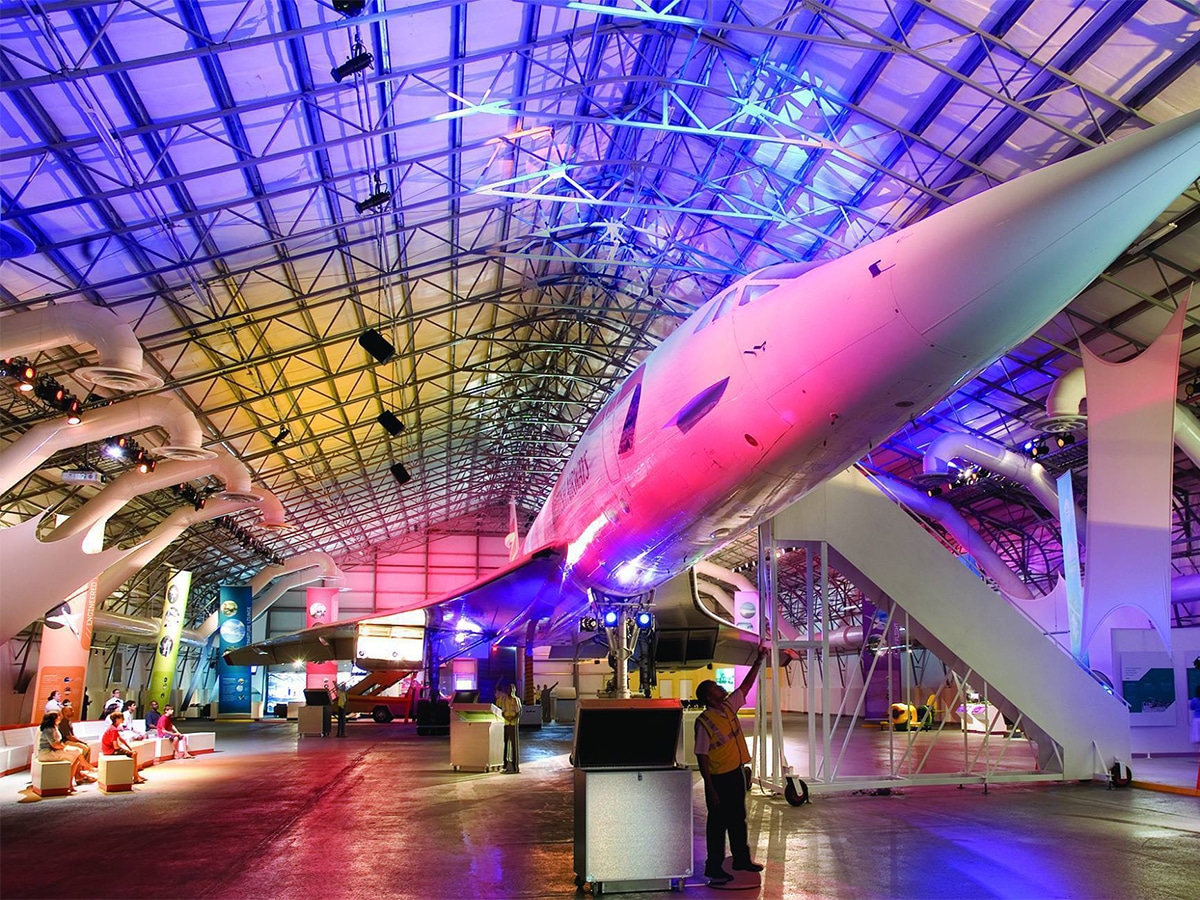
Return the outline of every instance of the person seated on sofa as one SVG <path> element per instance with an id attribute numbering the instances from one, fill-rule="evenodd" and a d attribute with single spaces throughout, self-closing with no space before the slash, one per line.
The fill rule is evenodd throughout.
<path id="1" fill-rule="evenodd" d="M 110 715 L 110 724 L 103 734 L 101 740 L 101 751 L 103 755 L 122 755 L 135 760 L 135 773 L 134 784 L 146 783 L 146 779 L 141 776 L 136 767 L 136 757 L 134 751 L 121 734 L 124 715 L 119 712 L 115 712 Z"/>
<path id="2" fill-rule="evenodd" d="M 39 736 L 36 753 L 37 760 L 41 762 L 66 761 L 71 763 L 71 775 L 69 793 L 76 793 L 77 776 L 80 770 L 80 757 L 78 753 L 70 754 L 66 750 L 58 730 L 58 722 L 60 718 L 60 713 L 45 713 L 39 725 Z"/>
<path id="3" fill-rule="evenodd" d="M 134 729 L 134 725 L 136 709 L 136 702 L 133 700 L 126 700 L 124 707 L 121 711 L 124 718 L 121 730 L 125 739 L 130 740 L 143 740 L 147 737 L 146 733 L 136 732 Z"/>
<path id="4" fill-rule="evenodd" d="M 165 738 L 173 742 L 175 748 L 174 759 L 195 759 L 193 755 L 188 752 L 187 737 L 174 726 L 174 709 L 172 705 L 167 705 L 157 723 L 157 737 Z"/>
<path id="5" fill-rule="evenodd" d="M 161 716 L 157 700 L 151 700 L 149 703 L 149 708 L 145 714 L 144 723 L 147 735 L 157 734 L 157 723 Z"/>
<path id="6" fill-rule="evenodd" d="M 64 700 L 57 727 L 66 753 L 73 755 L 78 755 L 80 759 L 79 774 L 76 781 L 95 782 L 97 767 L 90 762 L 90 748 L 89 744 L 76 736 L 73 731 L 73 723 L 75 715 L 72 703 L 69 699 Z"/>

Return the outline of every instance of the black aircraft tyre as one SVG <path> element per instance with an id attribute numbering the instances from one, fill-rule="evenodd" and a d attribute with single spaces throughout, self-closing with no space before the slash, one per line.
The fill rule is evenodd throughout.
<path id="1" fill-rule="evenodd" d="M 387 707 L 382 705 L 377 705 L 372 712 L 372 717 L 376 723 L 385 724 L 389 722 L 393 719 L 393 715 Z"/>

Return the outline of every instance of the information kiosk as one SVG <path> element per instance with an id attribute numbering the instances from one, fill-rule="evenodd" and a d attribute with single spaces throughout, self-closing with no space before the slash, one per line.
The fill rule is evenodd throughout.
<path id="1" fill-rule="evenodd" d="M 693 871 L 692 841 L 693 831 L 692 771 L 676 766 L 676 753 L 683 712 L 678 700 L 579 700 L 571 761 L 574 766 L 574 863 L 577 887 L 590 882 L 594 893 L 677 889 Z"/>

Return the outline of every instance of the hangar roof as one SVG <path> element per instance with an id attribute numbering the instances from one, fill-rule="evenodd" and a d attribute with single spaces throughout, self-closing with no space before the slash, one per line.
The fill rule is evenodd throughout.
<path id="1" fill-rule="evenodd" d="M 105 2 L 56 0 L 0 6 L 3 142 L 0 196 L 5 232 L 0 324 L 37 306 L 80 300 L 112 310 L 137 333 L 153 373 L 198 417 L 207 443 L 230 451 L 282 500 L 296 528 L 277 533 L 201 526 L 171 548 L 168 561 L 210 581 L 257 570 L 270 558 L 320 548 L 349 563 L 417 540 L 430 529 L 503 530 L 510 497 L 528 518 L 543 504 L 574 440 L 621 378 L 703 300 L 756 267 L 828 260 L 971 194 L 1094 145 L 1200 107 L 1200 9 L 1192 2 L 840 0 L 786 2 L 509 0 Z M 1042 331 L 869 456 L 869 467 L 910 477 L 926 444 L 944 430 L 970 430 L 1015 447 L 1038 435 L 1035 419 L 1056 376 L 1078 365 L 1080 338 L 1112 359 L 1128 358 L 1151 340 L 1196 280 L 1200 260 L 1200 192 L 1195 185 L 1110 270 Z M 1027 568 L 1054 543 L 1042 516 L 1015 487 L 992 479 L 948 495 Z M 0 514 L 8 524 L 47 508 L 72 511 L 92 490 L 60 483 L 56 470 L 85 462 L 117 471 L 86 446 L 63 451 L 3 499 Z M 1196 571 L 1200 477 L 1190 460 L 1177 456 L 1175 566 Z M 90 388 L 71 373 L 96 352 L 80 342 L 47 349 L 31 361 L 94 409 L 114 392 Z M 57 413 L 6 381 L 0 389 L 0 429 L 6 442 Z M 110 527 L 110 537 L 128 543 L 181 502 L 168 490 L 132 502 Z M 1179 398 L 1200 375 L 1200 312 L 1190 313 L 1185 334 Z M 372 328 L 396 350 L 381 364 L 357 340 Z M 133 612 L 163 576 L 155 569 L 127 587 Z M 1079 445 L 1049 457 L 1062 468 L 1086 464 Z M 391 410 L 406 427 L 393 437 L 376 420 Z M 135 435 L 148 448 L 168 440 L 158 429 Z M 399 461 L 413 478 L 399 487 L 388 470 Z"/>

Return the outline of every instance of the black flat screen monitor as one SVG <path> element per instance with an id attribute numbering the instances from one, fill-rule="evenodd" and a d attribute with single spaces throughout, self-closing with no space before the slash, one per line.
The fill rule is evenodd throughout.
<path id="1" fill-rule="evenodd" d="M 459 689 L 454 692 L 452 704 L 468 704 L 477 702 L 478 695 L 478 691 L 473 689 L 469 690 L 465 689 Z"/>
<path id="2" fill-rule="evenodd" d="M 678 701 L 616 701 L 609 703 L 587 702 L 578 709 L 574 746 L 574 764 L 580 769 L 624 769 L 669 768 L 674 766 L 676 749 L 681 727 L 682 711 Z"/>
<path id="3" fill-rule="evenodd" d="M 304 689 L 305 703 L 309 706 L 326 706 L 331 705 L 331 699 L 329 694 L 326 690 L 317 688 L 318 689 Z"/>

